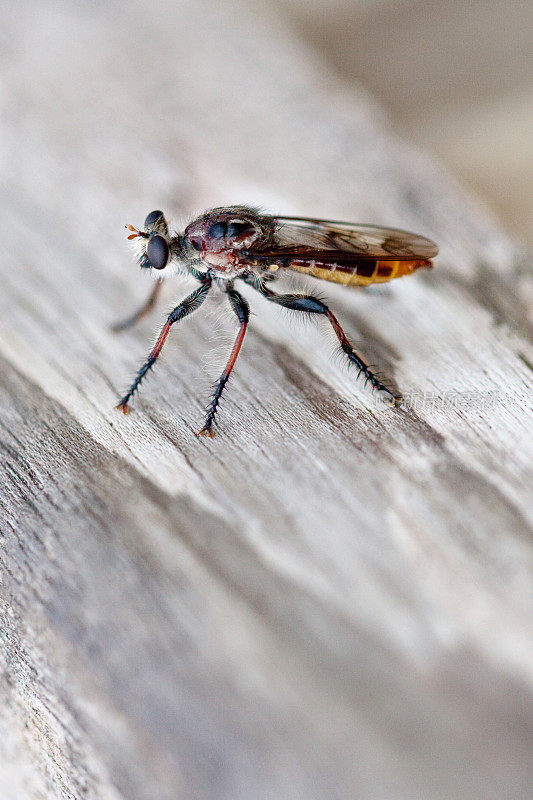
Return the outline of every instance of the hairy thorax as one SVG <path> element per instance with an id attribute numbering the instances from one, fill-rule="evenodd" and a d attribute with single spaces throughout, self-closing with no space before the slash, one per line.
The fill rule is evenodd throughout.
<path id="1" fill-rule="evenodd" d="M 196 253 L 196 257 L 210 270 L 216 273 L 218 277 L 228 280 L 237 277 L 250 269 L 250 258 L 248 252 L 250 248 L 259 246 L 269 241 L 272 235 L 272 224 L 269 217 L 261 217 L 251 209 L 243 207 L 231 207 L 211 210 L 188 225 L 184 233 L 184 240 Z"/>

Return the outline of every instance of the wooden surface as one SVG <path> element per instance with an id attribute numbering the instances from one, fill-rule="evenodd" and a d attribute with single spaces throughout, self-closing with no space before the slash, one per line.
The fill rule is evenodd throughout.
<path id="1" fill-rule="evenodd" d="M 430 160 L 399 139 L 372 99 L 330 76 L 324 63 L 263 5 L 174 2 L 95 5 L 23 2 L 3 7 L 2 62 L 0 381 L 1 510 L 0 793 L 2 800 L 65 798 L 109 800 L 297 800 L 524 799 L 531 796 L 531 689 L 533 674 L 531 619 L 531 275 L 528 258 L 514 249 L 496 223 Z M 408 400 L 398 412 L 381 405 L 333 355 L 333 339 L 322 325 L 302 325 L 254 296 L 252 323 L 219 416 L 218 436 L 210 442 L 196 438 L 211 382 L 227 355 L 234 326 L 215 302 L 173 331 L 161 361 L 126 419 L 112 410 L 168 309 L 189 287 L 169 285 L 163 306 L 131 333 L 113 337 L 107 325 L 134 307 L 149 289 L 126 248 L 124 223 L 140 224 L 150 209 L 163 207 L 178 225 L 203 207 L 253 201 L 273 211 L 399 225 L 430 236 L 442 246 L 436 269 L 383 288 L 358 292 L 318 283 L 363 355 L 396 380 Z"/>

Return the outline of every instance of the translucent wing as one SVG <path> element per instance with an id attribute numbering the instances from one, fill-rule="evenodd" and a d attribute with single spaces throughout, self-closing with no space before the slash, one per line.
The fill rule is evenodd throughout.
<path id="1" fill-rule="evenodd" d="M 292 217 L 276 217 L 276 236 L 282 248 L 305 245 L 314 250 L 325 250 L 340 251 L 370 258 L 391 259 L 431 259 L 437 255 L 438 249 L 434 242 L 422 236 L 402 230 L 371 225 L 355 224 L 351 223 Z"/>
<path id="2" fill-rule="evenodd" d="M 275 217 L 274 243 L 269 252 L 261 252 L 260 257 L 272 262 L 272 267 L 283 266 L 324 279 L 350 285 L 366 285 L 376 282 L 384 282 L 410 273 L 421 267 L 431 267 L 431 259 L 438 254 L 438 248 L 432 241 L 422 236 L 401 230 L 377 226 L 295 217 Z"/>

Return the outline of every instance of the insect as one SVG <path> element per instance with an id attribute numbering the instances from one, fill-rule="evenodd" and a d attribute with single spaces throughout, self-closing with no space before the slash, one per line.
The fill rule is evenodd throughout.
<path id="1" fill-rule="evenodd" d="M 157 271 L 158 279 L 146 303 L 130 317 L 114 326 L 116 331 L 130 327 L 154 305 L 164 277 L 179 274 L 193 276 L 200 285 L 173 309 L 162 328 L 155 344 L 127 392 L 115 408 L 129 413 L 129 404 L 145 376 L 154 366 L 172 326 L 199 308 L 214 286 L 224 292 L 239 323 L 239 328 L 229 359 L 215 387 L 200 435 L 213 436 L 213 425 L 221 397 L 241 348 L 249 320 L 249 304 L 235 287 L 236 280 L 246 283 L 268 300 L 285 308 L 311 315 L 322 315 L 329 321 L 347 358 L 375 389 L 387 392 L 395 406 L 402 402 L 402 397 L 390 389 L 353 349 L 338 320 L 323 301 L 309 294 L 282 294 L 274 292 L 269 285 L 283 271 L 292 270 L 348 286 L 365 286 L 376 283 L 383 283 L 431 266 L 431 260 L 438 252 L 437 246 L 427 238 L 396 229 L 307 218 L 272 216 L 246 206 L 230 206 L 208 211 L 190 223 L 182 234 L 170 233 L 163 211 L 153 211 L 146 217 L 142 231 L 126 225 L 136 248 L 140 267 Z"/>

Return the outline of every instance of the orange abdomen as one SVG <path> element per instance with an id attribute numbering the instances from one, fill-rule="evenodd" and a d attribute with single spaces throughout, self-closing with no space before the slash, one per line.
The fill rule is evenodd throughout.
<path id="1" fill-rule="evenodd" d="M 290 264 L 290 268 L 315 277 L 349 286 L 359 286 L 387 282 L 395 278 L 408 275 L 420 268 L 429 268 L 433 266 L 431 260 L 427 259 L 399 260 L 392 260 L 365 258 L 355 259 L 351 257 L 349 265 L 344 265 L 340 263 L 322 263 L 318 260 L 293 259 Z"/>

